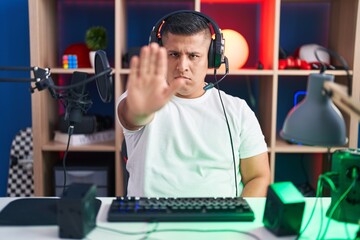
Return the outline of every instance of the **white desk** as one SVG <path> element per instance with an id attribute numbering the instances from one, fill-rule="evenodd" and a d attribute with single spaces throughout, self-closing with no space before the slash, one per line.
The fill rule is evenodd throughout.
<path id="1" fill-rule="evenodd" d="M 198 232 L 182 231 L 156 232 L 149 235 L 145 238 L 146 234 L 131 235 L 127 235 L 96 228 L 89 233 L 86 239 L 94 240 L 98 239 L 102 240 L 109 239 L 134 239 L 181 240 L 191 240 L 193 239 L 200 240 L 204 239 L 209 240 L 230 240 L 255 239 L 240 232 L 247 232 L 255 235 L 260 239 L 264 239 L 268 240 L 275 239 L 294 239 L 296 236 L 281 237 L 277 237 L 267 230 L 262 223 L 264 209 L 266 198 L 249 198 L 247 199 L 255 214 L 255 222 L 212 222 L 206 223 L 202 222 L 172 223 L 160 223 L 156 225 L 156 223 L 110 223 L 106 221 L 107 213 L 108 209 L 113 198 L 100 198 L 102 204 L 97 217 L 97 226 L 100 226 L 126 232 L 141 232 L 151 230 L 157 226 L 157 230 L 172 229 L 217 230 L 235 230 L 239 232 Z M 38 240 L 49 239 L 58 239 L 58 226 L 34 226 L 28 227 L 4 226 L 0 226 L 0 239 L 34 239 Z M 348 239 L 347 230 L 351 239 L 355 239 L 355 235 L 359 228 L 359 225 L 353 224 L 346 224 L 331 220 L 325 239 Z M 309 226 L 300 239 L 315 239 L 318 234 L 321 216 L 319 200 L 313 217 Z M 303 227 L 307 223 L 315 202 L 315 198 L 306 198 L 305 211 L 302 224 Z M 15 199 L 13 198 L 0 198 L 0 209 L 4 208 L 8 203 Z M 330 204 L 330 198 L 323 198 L 323 215 Z M 329 218 L 323 217 L 323 229 Z"/>

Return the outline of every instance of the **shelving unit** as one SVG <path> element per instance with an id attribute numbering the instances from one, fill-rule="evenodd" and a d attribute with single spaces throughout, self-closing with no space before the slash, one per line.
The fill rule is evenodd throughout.
<path id="1" fill-rule="evenodd" d="M 76 16 L 72 16 L 75 20 L 71 19 L 77 32 L 85 31 L 89 24 L 101 18 L 102 7 L 106 8 L 106 17 L 111 18 L 110 22 L 113 29 L 109 29 L 111 52 L 107 52 L 114 76 L 114 99 L 118 98 L 124 91 L 129 70 L 123 66 L 122 57 L 129 48 L 146 44 L 152 25 L 162 16 L 172 11 L 180 9 L 190 9 L 204 12 L 212 17 L 222 29 L 245 24 L 246 20 L 236 21 L 237 17 L 241 18 L 241 14 L 233 15 L 237 8 L 240 12 L 242 7 L 249 7 L 259 14 L 247 20 L 250 25 L 257 26 L 256 34 L 249 38 L 254 39 L 250 44 L 252 48 L 250 53 L 256 56 L 242 69 L 231 71 L 227 84 L 231 84 L 237 79 L 248 77 L 257 79 L 257 114 L 268 145 L 270 163 L 272 174 L 272 181 L 275 181 L 276 161 L 278 155 L 291 153 L 308 154 L 324 154 L 328 151 L 326 148 L 290 145 L 278 137 L 279 127 L 283 121 L 279 116 L 280 108 L 291 109 L 284 102 L 279 100 L 279 88 L 286 78 L 293 77 L 305 82 L 308 75 L 318 71 L 292 70 L 278 70 L 278 55 L 282 34 L 286 34 L 281 27 L 282 6 L 290 4 L 326 4 L 329 9 L 328 34 L 326 38 L 327 46 L 344 57 L 349 64 L 353 77 L 352 88 L 354 97 L 360 100 L 360 6 L 358 0 L 341 1 L 337 0 L 318 0 L 314 1 L 306 0 L 203 0 L 142 1 L 128 0 L 79 0 L 75 1 L 65 0 L 29 0 L 31 66 L 47 67 L 51 68 L 52 76 L 55 82 L 62 76 L 68 76 L 75 70 L 63 69 L 60 60 L 64 46 L 58 45 L 70 39 L 62 39 L 70 27 L 61 25 L 64 20 L 63 16 L 64 12 L 58 12 L 65 5 L 69 8 L 73 6 L 87 9 L 95 6 L 100 15 L 87 21 L 83 19 L 76 20 Z M 58 105 L 47 92 L 43 91 L 32 95 L 32 113 L 35 195 L 40 196 L 53 195 L 52 168 L 59 159 L 59 152 L 64 151 L 66 146 L 52 141 L 54 130 L 59 120 L 58 113 Z M 122 132 L 115 119 L 115 126 L 116 138 L 113 142 L 88 146 L 71 147 L 69 151 L 84 152 L 114 152 L 115 180 L 115 195 L 120 195 L 124 194 L 121 158 Z M 345 147 L 357 148 L 359 124 L 355 118 L 344 114 L 348 129 L 349 144 Z M 326 71 L 336 76 L 336 82 L 345 83 L 345 72 L 340 71 Z M 261 70 L 256 69 L 255 65 L 257 60 L 261 61 L 265 68 Z M 75 69 L 89 73 L 94 73 L 93 69 L 89 68 Z M 208 70 L 208 76 L 212 75 L 214 71 Z M 113 102 L 113 114 L 116 106 Z M 110 10 L 113 9 L 113 14 L 108 14 Z M 86 11 L 79 16 L 86 16 Z M 234 11 L 226 10 L 230 8 L 235 9 Z M 225 9 L 228 14 L 224 16 Z"/>

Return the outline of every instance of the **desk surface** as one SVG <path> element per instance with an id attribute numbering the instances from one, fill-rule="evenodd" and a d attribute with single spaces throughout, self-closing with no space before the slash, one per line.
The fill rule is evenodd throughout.
<path id="1" fill-rule="evenodd" d="M 277 237 L 267 230 L 262 223 L 263 215 L 266 199 L 264 198 L 247 198 L 247 200 L 254 211 L 255 215 L 255 222 L 210 222 L 206 223 L 202 222 L 166 223 L 110 223 L 106 221 L 108 209 L 113 198 L 100 198 L 102 204 L 97 217 L 97 227 L 88 234 L 86 239 L 93 240 L 98 239 L 155 239 L 190 240 L 194 239 L 199 240 L 204 239 L 208 240 L 217 239 L 231 240 L 248 239 L 257 239 L 245 233 L 254 234 L 258 239 L 264 239 L 268 240 L 275 239 L 294 239 L 296 236 Z M 34 226 L 22 227 L 10 226 L 0 226 L 0 239 L 34 239 L 38 240 L 47 239 L 58 239 L 58 226 Z M 359 225 L 353 224 L 347 224 L 331 220 L 325 239 L 355 239 L 355 235 L 359 228 Z M 309 226 L 300 239 L 315 239 L 318 234 L 321 220 L 320 198 Z M 305 208 L 302 224 L 303 228 L 308 221 L 315 203 L 315 198 L 307 198 Z M 15 198 L 0 198 L 0 210 L 4 207 Z M 323 216 L 330 203 L 330 198 L 323 198 L 322 202 Z M 151 234 L 146 238 L 146 234 L 141 233 L 155 228 L 160 231 Z M 328 217 L 323 217 L 323 230 L 328 221 Z M 138 233 L 133 235 L 119 232 Z M 109 231 L 102 228 L 114 229 L 114 231 Z"/>

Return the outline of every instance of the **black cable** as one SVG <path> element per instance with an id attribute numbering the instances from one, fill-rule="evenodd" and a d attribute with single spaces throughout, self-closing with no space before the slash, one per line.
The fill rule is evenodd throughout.
<path id="1" fill-rule="evenodd" d="M 355 176 L 354 178 L 353 176 L 353 181 L 349 186 L 339 198 L 336 202 L 331 209 L 329 213 L 328 220 L 327 224 L 322 235 L 320 239 L 324 239 L 325 237 L 333 215 L 338 207 L 339 207 L 341 202 L 347 197 L 351 190 L 355 185 L 357 180 L 357 176 Z"/>
<path id="2" fill-rule="evenodd" d="M 306 224 L 305 225 L 305 226 L 296 237 L 295 239 L 299 239 L 304 232 L 305 232 L 311 221 L 313 217 L 318 201 L 318 200 L 320 197 L 321 217 L 320 227 L 317 238 L 318 240 L 322 229 L 323 215 L 322 198 L 323 181 L 327 181 L 332 191 L 336 191 L 335 185 L 332 180 L 332 179 L 328 177 L 335 174 L 338 174 L 335 172 L 328 172 L 324 174 L 321 174 L 318 179 L 317 184 L 316 198 L 312 211 Z"/>
<path id="3" fill-rule="evenodd" d="M 136 232 L 128 232 L 101 226 L 97 226 L 96 229 L 99 229 L 112 232 L 119 233 L 125 235 L 146 235 L 147 237 L 151 234 L 155 233 L 172 232 L 187 232 L 206 233 L 214 233 L 231 232 L 249 236 L 256 240 L 260 240 L 260 238 L 254 234 L 252 233 L 239 230 L 229 229 L 191 229 L 181 228 L 157 229 L 158 225 L 158 223 L 152 230 Z"/>
<path id="4" fill-rule="evenodd" d="M 156 230 L 158 226 L 158 222 L 157 221 L 153 229 L 151 230 L 142 231 L 134 232 L 124 231 L 117 229 L 115 229 L 107 227 L 97 225 L 96 228 L 97 229 L 113 232 L 118 233 L 125 235 L 145 235 L 150 233 Z"/>
<path id="5" fill-rule="evenodd" d="M 233 167 L 234 173 L 235 189 L 236 193 L 235 197 L 239 196 L 238 195 L 238 191 L 237 174 L 236 159 L 235 157 L 233 141 L 232 137 L 231 130 L 227 115 L 223 102 L 220 91 L 219 81 L 217 81 L 217 77 L 216 68 L 214 71 L 214 80 L 216 84 L 220 101 L 224 115 L 226 122 L 229 135 L 231 150 L 233 158 Z M 227 73 L 221 78 L 222 79 L 224 79 L 226 77 Z"/>
<path id="6" fill-rule="evenodd" d="M 327 165 L 330 165 L 332 161 L 331 160 L 332 154 L 331 153 L 331 149 L 329 146 L 327 149 Z"/>
<path id="7" fill-rule="evenodd" d="M 64 86 L 61 86 L 50 83 L 49 86 L 51 88 L 57 90 L 67 90 L 75 88 L 81 86 L 90 82 L 104 75 L 109 74 L 112 70 L 113 69 L 109 68 L 100 73 L 93 76 L 81 82 Z"/>
<path id="8" fill-rule="evenodd" d="M 324 215 L 323 208 L 323 203 L 322 199 L 323 195 L 322 196 L 323 188 L 323 183 L 321 178 L 319 178 L 319 179 L 321 183 L 319 189 L 319 194 L 317 194 L 320 198 L 320 224 L 318 234 L 316 238 L 316 239 L 320 239 L 318 238 L 320 237 L 323 225 L 324 218 L 323 215 L 324 217 L 323 213 Z"/>
<path id="9" fill-rule="evenodd" d="M 252 81 L 251 81 L 249 76 L 247 76 L 245 77 L 246 81 L 247 89 L 250 101 L 250 104 L 253 109 L 255 109 L 257 103 L 255 102 L 257 102 L 253 92 L 252 86 L 251 85 Z"/>
<path id="10" fill-rule="evenodd" d="M 207 229 L 178 229 L 174 228 L 176 229 L 162 229 L 156 230 L 150 233 L 150 234 L 152 233 L 171 232 L 187 232 L 206 233 L 216 233 L 229 232 L 236 233 L 244 235 L 251 237 L 256 240 L 260 240 L 260 238 L 256 236 L 256 235 L 252 233 L 239 230 L 229 229 L 215 229 L 211 230 Z"/>
<path id="11" fill-rule="evenodd" d="M 317 204 L 319 198 L 317 197 L 316 197 L 314 205 L 312 211 L 308 220 L 305 226 L 296 237 L 295 240 L 298 240 L 305 231 L 310 223 L 313 217 Z"/>
<path id="12" fill-rule="evenodd" d="M 336 52 L 324 47 L 320 47 L 316 49 L 315 50 L 315 56 L 321 65 L 321 69 L 320 73 L 326 72 L 324 71 L 328 68 L 326 68 L 326 64 L 320 59 L 318 55 L 318 51 L 323 51 L 330 54 L 338 60 L 339 60 L 342 65 L 342 66 L 346 72 L 347 76 L 348 84 L 348 95 L 351 96 L 352 92 L 352 76 L 349 71 L 349 67 L 345 59 Z"/>
<path id="13" fill-rule="evenodd" d="M 63 158 L 62 162 L 63 168 L 64 179 L 63 186 L 63 193 L 65 192 L 66 188 L 66 184 L 67 178 L 66 180 L 67 175 L 66 164 L 67 155 L 69 150 L 70 140 L 71 142 L 71 137 L 73 133 L 74 129 L 74 127 L 73 125 L 69 125 L 68 130 L 68 140 L 67 145 Z"/>

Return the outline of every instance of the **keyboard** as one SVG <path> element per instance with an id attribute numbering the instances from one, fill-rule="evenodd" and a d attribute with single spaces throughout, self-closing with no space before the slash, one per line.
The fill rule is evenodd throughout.
<path id="1" fill-rule="evenodd" d="M 234 198 L 151 198 L 123 197 L 118 197 L 112 201 L 112 202 L 108 212 L 107 219 L 110 222 L 191 222 L 230 221 L 252 221 L 255 219 L 253 211 L 245 199 L 240 197 Z"/>

